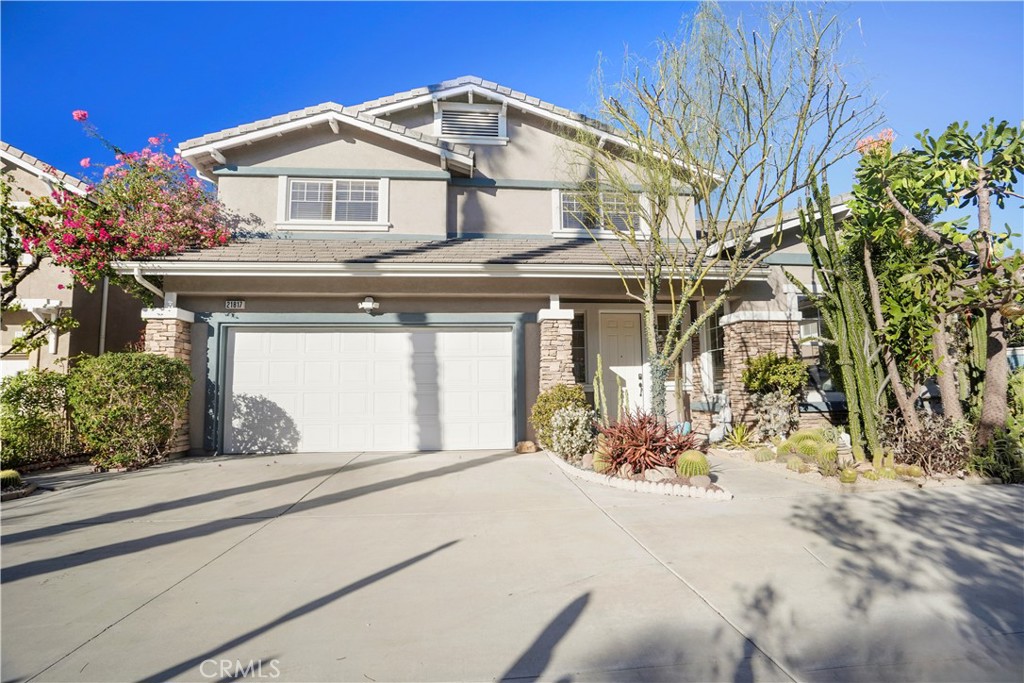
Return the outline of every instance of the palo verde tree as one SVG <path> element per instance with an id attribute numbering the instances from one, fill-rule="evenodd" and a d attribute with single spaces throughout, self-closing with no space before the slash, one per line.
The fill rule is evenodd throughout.
<path id="1" fill-rule="evenodd" d="M 190 175 L 187 164 L 177 155 L 171 156 L 159 150 L 165 140 L 158 136 L 148 138 L 149 145 L 137 152 L 125 152 L 105 140 L 88 121 L 88 113 L 77 109 L 72 116 L 115 154 L 115 163 L 104 168 L 100 180 L 83 196 L 58 185 L 50 196 L 33 196 L 27 208 L 13 203 L 13 179 L 6 175 L 0 179 L 0 215 L 3 233 L 2 313 L 18 309 L 18 286 L 47 261 L 67 269 L 74 285 L 90 290 L 106 276 L 126 290 L 147 297 L 132 279 L 117 274 L 112 265 L 117 261 L 149 258 L 178 253 L 190 248 L 208 248 L 226 243 L 238 218 L 230 216 L 200 181 Z M 3 355 L 29 351 L 43 344 L 47 330 L 64 331 L 76 324 L 67 314 L 52 322 L 29 322 L 11 348 L 3 351 Z M 80 164 L 88 168 L 93 164 L 87 157 Z"/>
<path id="2" fill-rule="evenodd" d="M 770 234 L 781 222 L 785 202 L 806 188 L 815 176 L 852 151 L 855 141 L 878 123 L 875 102 L 845 78 L 837 55 L 843 31 L 836 17 L 794 6 L 763 5 L 754 20 L 729 20 L 716 3 L 702 3 L 685 35 L 660 42 L 658 56 L 650 62 L 628 55 L 624 78 L 612 87 L 599 86 L 598 117 L 607 131 L 574 133 L 570 165 L 573 176 L 582 182 L 573 197 L 580 223 L 594 234 L 609 230 L 618 239 L 610 243 L 597 241 L 618 273 L 627 296 L 643 305 L 644 333 L 652 375 L 652 412 L 665 419 L 665 378 L 696 332 L 719 310 L 735 288 L 778 245 L 774 238 L 753 245 L 752 234 L 767 227 Z M 665 303 L 672 309 L 666 335 L 658 338 L 656 307 Z M 689 300 L 704 299 L 704 309 L 694 320 L 686 320 Z"/>
<path id="3" fill-rule="evenodd" d="M 858 221 L 865 238 L 865 266 L 871 274 L 870 241 L 883 243 L 895 233 L 903 243 L 907 268 L 898 280 L 906 301 L 926 302 L 918 314 L 925 332 L 931 331 L 943 389 L 943 403 L 956 416 L 958 395 L 947 336 L 950 316 L 971 316 L 976 321 L 984 320 L 984 371 L 977 429 L 979 446 L 986 447 L 996 432 L 1006 427 L 1008 416 L 1007 396 L 1009 372 L 1008 345 L 1011 321 L 1024 315 L 1024 253 L 1010 251 L 1010 227 L 998 230 L 992 226 L 992 205 L 1005 206 L 1005 201 L 1024 198 L 1013 189 L 1018 175 L 1024 171 L 1024 135 L 1021 128 L 992 119 L 972 133 L 967 122 L 952 124 L 935 138 L 927 130 L 916 136 L 921 147 L 894 153 L 890 141 L 876 145 L 863 155 L 858 173 L 862 217 Z M 931 222 L 929 218 L 955 206 L 961 209 L 972 207 L 974 215 L 947 222 Z M 875 314 L 880 333 L 892 339 L 892 323 Z"/>

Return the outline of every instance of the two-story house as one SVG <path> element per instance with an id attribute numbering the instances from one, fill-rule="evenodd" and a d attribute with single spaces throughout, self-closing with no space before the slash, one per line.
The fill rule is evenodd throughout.
<path id="1" fill-rule="evenodd" d="M 68 360 L 82 353 L 96 355 L 111 350 L 121 350 L 141 339 L 143 325 L 139 316 L 142 304 L 119 288 L 105 280 L 92 292 L 74 283 L 68 271 L 45 260 L 17 287 L 19 310 L 5 313 L 0 324 L 0 348 L 8 351 L 27 320 L 34 318 L 43 321 L 70 311 L 80 325 L 64 334 L 50 333 L 44 345 L 28 353 L 12 353 L 5 355 L 0 363 L 0 376 L 12 375 L 32 367 L 66 371 Z M 88 189 L 84 182 L 4 142 L 0 142 L 0 170 L 12 187 L 11 200 L 15 208 L 26 206 L 32 197 L 48 197 L 58 185 L 70 192 L 85 195 Z"/>
<path id="2" fill-rule="evenodd" d="M 146 311 L 148 349 L 190 359 L 195 377 L 188 442 L 193 452 L 308 451 L 377 451 L 508 448 L 530 435 L 526 417 L 539 391 L 561 381 L 591 385 L 599 353 L 612 398 L 616 373 L 621 376 L 634 409 L 643 403 L 642 369 L 647 353 L 641 337 L 641 309 L 624 295 L 621 281 L 598 243 L 581 224 L 565 152 L 567 130 L 589 127 L 615 142 L 615 133 L 578 114 L 477 77 L 465 77 L 351 106 L 327 103 L 181 142 L 179 152 L 218 188 L 220 198 L 230 209 L 259 217 L 264 236 L 152 261 L 119 264 L 123 272 L 162 281 L 164 308 Z M 735 404 L 745 401 L 739 379 L 745 357 L 771 349 L 795 353 L 803 315 L 777 264 L 785 264 L 809 276 L 807 255 L 794 232 L 794 217 L 774 264 L 758 268 L 692 344 L 679 375 L 690 415 L 680 415 L 706 430 L 713 410 L 727 397 Z M 704 302 L 692 301 L 691 314 L 698 314 Z M 692 202 L 683 218 L 693 221 Z"/>

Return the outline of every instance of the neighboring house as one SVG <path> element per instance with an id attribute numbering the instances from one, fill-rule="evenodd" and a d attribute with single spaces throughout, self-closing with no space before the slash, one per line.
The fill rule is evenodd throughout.
<path id="1" fill-rule="evenodd" d="M 83 353 L 95 355 L 107 351 L 124 349 L 128 344 L 140 341 L 144 326 L 140 318 L 141 304 L 120 289 L 104 281 L 91 293 L 79 285 L 72 286 L 72 278 L 66 270 L 46 260 L 18 286 L 18 300 L 22 310 L 4 314 L 0 326 L 2 333 L 0 344 L 4 350 L 9 349 L 26 321 L 34 317 L 45 320 L 69 310 L 80 323 L 77 328 L 61 335 L 51 334 L 44 346 L 27 354 L 9 354 L 0 361 L 0 375 L 7 376 L 32 367 L 67 371 L 67 359 Z M 27 205 L 31 196 L 49 196 L 56 186 L 63 185 L 69 192 L 86 195 L 86 186 L 82 181 L 58 170 L 7 143 L 0 142 L 0 168 L 12 181 L 13 190 L 12 199 L 16 206 Z"/>
<path id="2" fill-rule="evenodd" d="M 539 390 L 560 382 L 581 382 L 589 392 L 600 352 L 610 396 L 615 397 L 615 372 L 622 376 L 634 407 L 643 404 L 642 367 L 647 354 L 641 338 L 640 307 L 624 296 L 621 281 L 574 212 L 576 180 L 567 175 L 564 131 L 591 126 L 615 145 L 615 134 L 583 116 L 478 78 L 465 77 L 352 106 L 328 103 L 183 141 L 179 153 L 217 186 L 220 198 L 232 210 L 261 218 L 267 236 L 151 261 L 119 264 L 121 272 L 162 278 L 165 308 L 148 310 L 147 349 L 190 360 L 195 375 L 190 428 L 192 452 L 504 449 L 531 435 L 526 418 Z M 816 324 L 778 268 L 787 265 L 809 282 L 809 260 L 791 216 L 784 225 L 783 248 L 743 284 L 721 314 L 714 316 L 680 366 L 680 380 L 693 422 L 705 432 L 726 397 L 741 413 L 748 403 L 739 378 L 747 357 L 770 350 L 800 354 L 799 338 Z M 769 225 L 757 237 L 768 240 L 775 228 Z M 704 304 L 694 300 L 690 309 L 695 316 Z M 681 220 L 694 220 L 692 203 Z"/>

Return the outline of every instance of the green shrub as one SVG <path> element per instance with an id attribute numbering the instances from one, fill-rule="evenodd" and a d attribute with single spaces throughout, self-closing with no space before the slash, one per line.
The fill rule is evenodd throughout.
<path id="1" fill-rule="evenodd" d="M 586 453 L 591 452 L 594 447 L 596 414 L 590 408 L 575 406 L 567 406 L 556 411 L 551 421 L 551 450 L 568 462 L 578 464 Z"/>
<path id="2" fill-rule="evenodd" d="M 22 487 L 22 480 L 19 473 L 12 469 L 7 469 L 3 470 L 0 470 L 0 489 L 4 490 L 13 489 L 17 489 Z"/>
<path id="3" fill-rule="evenodd" d="M 797 395 L 801 393 L 808 379 L 808 375 L 806 367 L 800 359 L 780 356 L 772 351 L 750 359 L 742 374 L 742 379 L 747 390 L 762 395 L 776 390 L 789 395 Z"/>
<path id="4" fill-rule="evenodd" d="M 986 449 L 974 453 L 971 459 L 969 468 L 974 472 L 988 476 L 996 477 L 1007 483 L 1024 483 L 1024 367 L 1015 371 L 1009 379 L 1008 392 L 1008 401 L 1009 415 L 1006 428 L 998 431 Z"/>
<path id="5" fill-rule="evenodd" d="M 32 369 L 6 378 L 0 384 L 0 467 L 8 468 L 67 456 L 77 451 L 77 445 L 72 435 L 67 417 L 67 389 L 68 377 L 63 374 L 46 370 Z"/>
<path id="6" fill-rule="evenodd" d="M 705 455 L 699 451 L 695 450 L 687 450 L 679 455 L 675 465 L 677 474 L 681 477 L 690 477 L 700 475 L 708 475 L 710 472 L 710 466 Z"/>
<path id="7" fill-rule="evenodd" d="M 74 424 L 83 441 L 93 456 L 93 463 L 101 467 L 141 467 L 164 455 L 174 434 L 174 425 L 186 412 L 192 380 L 190 367 L 182 361 L 145 353 L 109 353 L 96 357 L 83 358 L 72 370 L 68 387 L 68 394 Z"/>
<path id="8" fill-rule="evenodd" d="M 539 443 L 545 448 L 550 449 L 552 441 L 552 429 L 551 422 L 556 412 L 563 408 L 570 407 L 588 408 L 583 388 L 579 385 L 570 385 L 560 384 L 547 389 L 539 395 L 531 411 L 529 422 L 534 429 Z"/>
<path id="9" fill-rule="evenodd" d="M 765 447 L 757 450 L 754 455 L 755 462 L 767 462 L 772 460 L 776 458 L 776 453 L 769 448 Z"/>

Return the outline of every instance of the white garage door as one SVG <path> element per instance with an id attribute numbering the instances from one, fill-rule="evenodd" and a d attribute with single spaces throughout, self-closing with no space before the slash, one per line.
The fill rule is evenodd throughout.
<path id="1" fill-rule="evenodd" d="M 453 449 L 504 449 L 514 445 L 512 338 L 510 330 L 364 330 L 229 330 L 227 357 L 227 393 L 225 405 L 225 453 L 266 452 L 383 451 Z"/>

